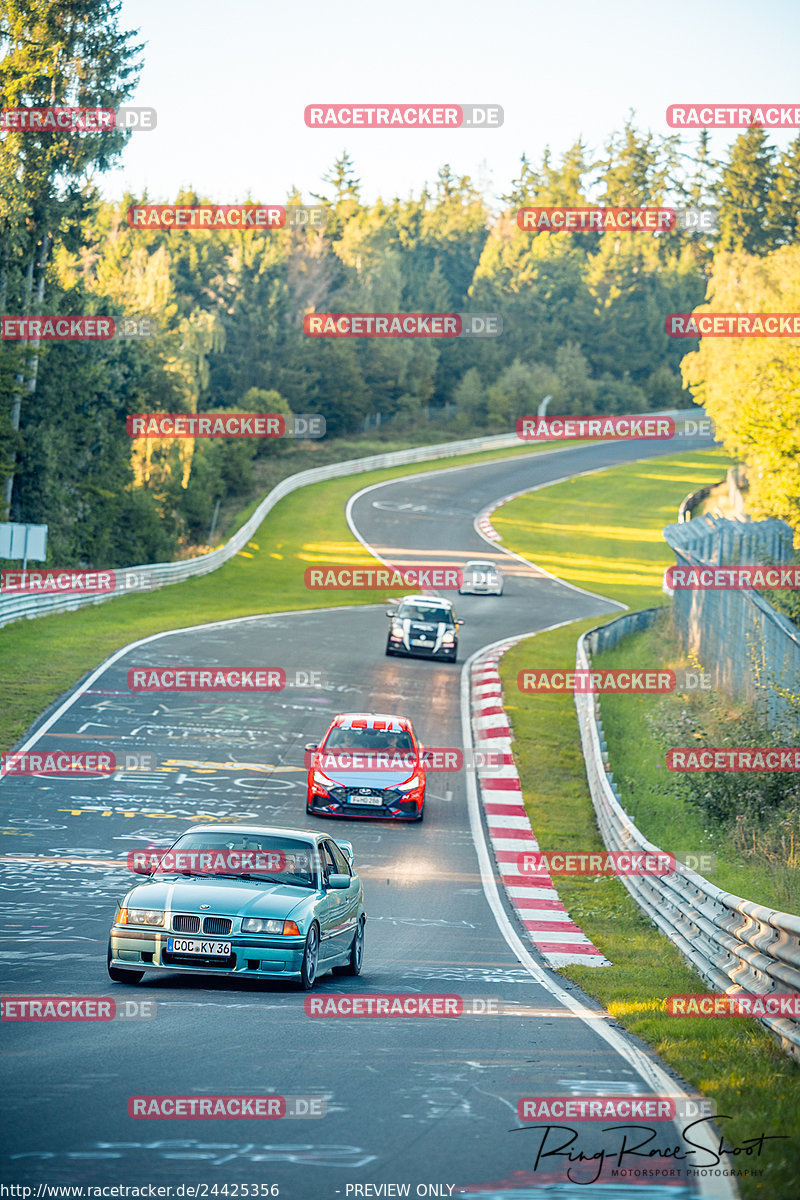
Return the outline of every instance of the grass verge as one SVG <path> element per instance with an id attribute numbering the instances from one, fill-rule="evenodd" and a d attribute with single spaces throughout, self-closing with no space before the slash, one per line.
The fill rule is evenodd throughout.
<path id="1" fill-rule="evenodd" d="M 716 868 L 700 872 L 722 889 L 790 913 L 800 911 L 800 860 L 796 851 L 800 843 L 800 814 L 786 799 L 787 788 L 783 786 L 783 814 L 757 822 L 742 812 L 735 825 L 713 821 L 692 799 L 683 777 L 666 771 L 665 747 L 657 732 L 668 716 L 671 727 L 691 712 L 705 729 L 719 731 L 712 744 L 724 744 L 725 735 L 741 714 L 741 707 L 723 696 L 699 691 L 681 694 L 628 696 L 605 694 L 600 698 L 603 724 L 615 778 L 626 798 L 626 810 L 652 842 L 673 853 L 685 850 L 717 855 Z M 654 627 L 625 639 L 618 646 L 593 658 L 596 666 L 621 667 L 634 663 L 641 668 L 694 668 L 681 652 L 667 612 Z M 744 807 L 735 778 L 730 782 L 740 809 Z M 792 776 L 784 774 L 777 781 L 784 786 L 793 782 Z"/>
<path id="2" fill-rule="evenodd" d="M 716 1101 L 727 1146 L 736 1146 L 763 1133 L 788 1139 L 769 1143 L 761 1157 L 739 1155 L 736 1164 L 752 1173 L 736 1180 L 744 1199 L 768 1195 L 779 1200 L 794 1200 L 800 1175 L 800 1147 L 796 1135 L 800 1098 L 800 1065 L 786 1057 L 761 1025 L 741 1019 L 674 1019 L 664 1013 L 665 996 L 709 990 L 675 947 L 651 925 L 617 879 L 563 876 L 554 881 L 574 920 L 613 963 L 609 968 L 568 967 L 562 972 L 599 1000 L 621 1024 L 650 1045 L 668 1065 L 703 1094 Z M 639 609 L 665 603 L 660 579 L 672 556 L 661 535 L 662 526 L 675 520 L 679 503 L 690 490 L 719 478 L 728 462 L 720 452 L 705 452 L 645 463 L 634 463 L 553 486 L 511 502 L 493 515 L 493 523 L 507 546 L 571 581 Z M 517 674 L 522 668 L 574 666 L 576 637 L 600 622 L 595 618 L 537 636 L 511 649 L 500 662 L 507 708 L 515 734 L 515 750 L 526 807 L 538 840 L 544 850 L 602 850 L 587 783 L 572 695 L 521 694 L 516 687 Z"/>

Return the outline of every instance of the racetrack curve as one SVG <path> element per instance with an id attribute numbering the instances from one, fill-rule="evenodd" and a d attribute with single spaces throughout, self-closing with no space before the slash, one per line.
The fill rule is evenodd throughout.
<path id="1" fill-rule="evenodd" d="M 455 597 L 463 625 L 458 664 L 384 658 L 386 620 L 382 606 L 275 614 L 174 631 L 128 647 L 97 669 L 31 730 L 23 746 L 156 753 L 156 771 L 118 771 L 112 779 L 4 778 L 0 790 L 3 803 L 4 994 L 100 995 L 157 1001 L 155 1019 L 80 1023 L 3 1022 L 6 1063 L 1 1101 L 7 1140 L 1 1178 L 15 1183 L 160 1184 L 276 1184 L 287 1200 L 325 1200 L 356 1194 L 347 1185 L 391 1184 L 442 1188 L 428 1193 L 574 1197 L 563 1156 L 534 1162 L 541 1134 L 521 1129 L 515 1106 L 522 1095 L 650 1094 L 664 1078 L 656 1061 L 575 986 L 546 968 L 503 900 L 492 896 L 464 773 L 432 775 L 423 825 L 319 821 L 305 816 L 304 742 L 317 740 L 336 711 L 364 709 L 407 714 L 428 746 L 463 746 L 461 676 L 465 659 L 490 642 L 620 608 L 510 559 L 504 597 Z M 509 1006 L 504 1015 L 435 1019 L 310 1019 L 300 993 L 281 984 L 151 975 L 137 988 L 111 986 L 104 969 L 108 927 L 132 876 L 114 862 L 135 846 L 169 838 L 202 821 L 234 820 L 320 829 L 351 840 L 367 894 L 367 949 L 361 978 L 322 977 L 319 992 L 460 994 L 499 998 Z M 349 506 L 357 535 L 386 559 L 461 563 L 467 557 L 500 556 L 472 528 L 476 514 L 498 498 L 570 475 L 675 451 L 671 444 L 616 442 L 449 469 L 365 488 Z M 151 695 L 128 692 L 129 667 L 178 665 L 266 666 L 325 673 L 325 686 L 235 696 Z M 254 1094 L 325 1095 L 325 1118 L 269 1121 L 132 1120 L 125 1107 L 133 1094 Z M 729 1194 L 678 1174 L 657 1183 L 640 1178 L 606 1183 L 597 1195 L 645 1200 Z M 578 1146 L 593 1154 L 601 1135 L 583 1125 Z M 666 1124 L 650 1145 L 666 1148 L 676 1137 Z M 589 1180 L 597 1166 L 583 1163 L 574 1180 Z M 706 447 L 708 440 L 686 440 L 680 449 Z"/>

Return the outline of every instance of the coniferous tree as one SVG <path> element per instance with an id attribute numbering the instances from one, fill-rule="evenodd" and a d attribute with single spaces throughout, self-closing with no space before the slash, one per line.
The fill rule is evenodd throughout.
<path id="1" fill-rule="evenodd" d="M 754 126 L 739 136 L 733 144 L 729 158 L 723 169 L 717 192 L 719 208 L 717 251 L 725 253 L 741 250 L 749 254 L 765 254 L 772 248 L 774 237 L 768 225 L 768 204 L 775 177 L 774 154 L 763 128 Z"/>

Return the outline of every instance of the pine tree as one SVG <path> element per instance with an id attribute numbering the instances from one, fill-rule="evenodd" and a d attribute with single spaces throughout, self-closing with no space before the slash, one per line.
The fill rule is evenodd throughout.
<path id="1" fill-rule="evenodd" d="M 767 199 L 767 222 L 771 235 L 773 247 L 796 243 L 800 238 L 800 135 L 781 154 L 776 166 L 773 181 Z"/>
<path id="2" fill-rule="evenodd" d="M 764 129 L 755 125 L 739 136 L 732 145 L 729 158 L 716 191 L 720 208 L 718 221 L 719 235 L 717 247 L 718 252 L 744 251 L 750 254 L 764 255 L 771 249 L 774 240 L 767 223 L 767 203 L 775 181 L 774 150 L 768 142 Z"/>

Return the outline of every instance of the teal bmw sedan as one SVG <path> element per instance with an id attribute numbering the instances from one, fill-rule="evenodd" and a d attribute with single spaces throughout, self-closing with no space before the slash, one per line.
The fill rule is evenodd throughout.
<path id="1" fill-rule="evenodd" d="M 168 849 L 148 847 L 128 853 L 129 869 L 147 878 L 129 890 L 119 907 L 111 929 L 108 950 L 108 974 L 115 983 L 138 984 L 147 971 L 290 980 L 309 991 L 319 976 L 329 971 L 359 976 L 363 963 L 365 914 L 362 884 L 354 870 L 351 843 L 304 830 L 236 825 L 203 825 L 190 828 Z"/>

